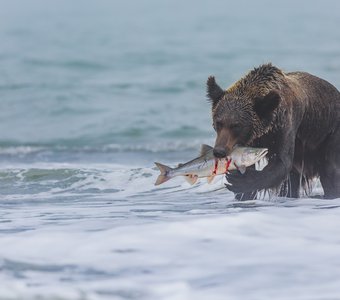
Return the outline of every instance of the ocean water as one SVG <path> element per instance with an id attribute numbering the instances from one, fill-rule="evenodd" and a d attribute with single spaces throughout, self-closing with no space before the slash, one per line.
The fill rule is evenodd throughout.
<path id="1" fill-rule="evenodd" d="M 171 165 L 196 157 L 201 143 L 213 144 L 215 135 L 211 125 L 210 106 L 206 99 L 205 81 L 212 73 L 224 88 L 256 66 L 269 61 L 287 71 L 304 70 L 324 78 L 340 88 L 340 7 L 339 1 L 218 1 L 119 1 L 14 0 L 0 2 L 0 295 L 0 299 L 136 299 L 140 300 L 229 299 L 275 299 L 328 300 L 340 298 L 340 199 L 330 200 L 313 199 L 306 196 L 300 199 L 272 198 L 238 203 L 224 187 L 224 178 L 218 178 L 210 185 L 203 180 L 194 186 L 176 178 L 158 187 L 153 186 L 158 174 L 153 162 L 158 161 Z M 316 182 L 314 193 L 323 192 Z"/>

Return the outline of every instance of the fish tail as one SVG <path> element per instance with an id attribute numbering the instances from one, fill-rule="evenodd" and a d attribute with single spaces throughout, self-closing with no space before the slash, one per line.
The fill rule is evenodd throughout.
<path id="1" fill-rule="evenodd" d="M 167 181 L 172 178 L 169 175 L 168 177 L 169 172 L 173 169 L 169 167 L 160 163 L 156 162 L 155 163 L 155 164 L 159 169 L 161 173 L 158 177 L 155 183 L 155 185 L 159 185 Z"/>

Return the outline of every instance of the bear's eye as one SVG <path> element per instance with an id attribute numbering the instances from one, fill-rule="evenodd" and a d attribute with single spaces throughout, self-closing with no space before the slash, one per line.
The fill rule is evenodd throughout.
<path id="1" fill-rule="evenodd" d="M 218 131 L 219 130 L 223 127 L 223 123 L 220 121 L 216 121 L 214 125 L 214 129 Z"/>
<path id="2" fill-rule="evenodd" d="M 231 124 L 230 127 L 229 125 L 230 129 L 240 129 L 241 128 L 241 124 L 237 123 L 233 123 L 235 124 Z"/>

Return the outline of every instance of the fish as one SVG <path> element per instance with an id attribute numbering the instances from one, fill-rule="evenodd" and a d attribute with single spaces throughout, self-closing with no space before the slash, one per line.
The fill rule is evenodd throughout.
<path id="1" fill-rule="evenodd" d="M 172 168 L 166 165 L 156 162 L 155 163 L 159 170 L 160 174 L 155 183 L 156 186 L 161 184 L 177 176 L 184 176 L 187 181 L 192 185 L 195 184 L 198 179 L 207 177 L 208 183 L 211 183 L 215 176 L 225 174 L 229 171 L 234 170 L 238 170 L 243 174 L 246 170 L 246 168 L 254 164 L 265 157 L 268 152 L 267 148 L 237 147 L 234 148 L 230 155 L 225 158 L 219 159 L 215 158 L 213 151 L 213 147 L 203 144 L 201 147 L 200 156 L 183 164 L 180 164 L 176 167 Z"/>

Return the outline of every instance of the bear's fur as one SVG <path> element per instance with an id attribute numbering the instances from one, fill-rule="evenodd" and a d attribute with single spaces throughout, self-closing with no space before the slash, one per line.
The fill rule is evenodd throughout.
<path id="1" fill-rule="evenodd" d="M 227 175 L 228 182 L 232 185 L 227 185 L 228 189 L 235 193 L 237 199 L 248 199 L 255 198 L 258 191 L 265 190 L 278 190 L 281 196 L 299 197 L 301 184 L 306 187 L 312 178 L 319 176 L 324 192 L 324 198 L 335 198 L 340 197 L 340 93 L 335 87 L 326 81 L 310 74 L 303 72 L 294 72 L 286 73 L 271 64 L 265 64 L 253 70 L 226 90 L 219 87 L 212 76 L 207 79 L 207 93 L 212 105 L 212 111 L 213 125 L 217 133 L 214 153 L 216 157 L 223 157 L 229 154 L 235 145 L 259 147 L 265 147 L 269 149 L 268 164 L 261 172 L 249 167 L 243 175 L 236 171 Z"/>

